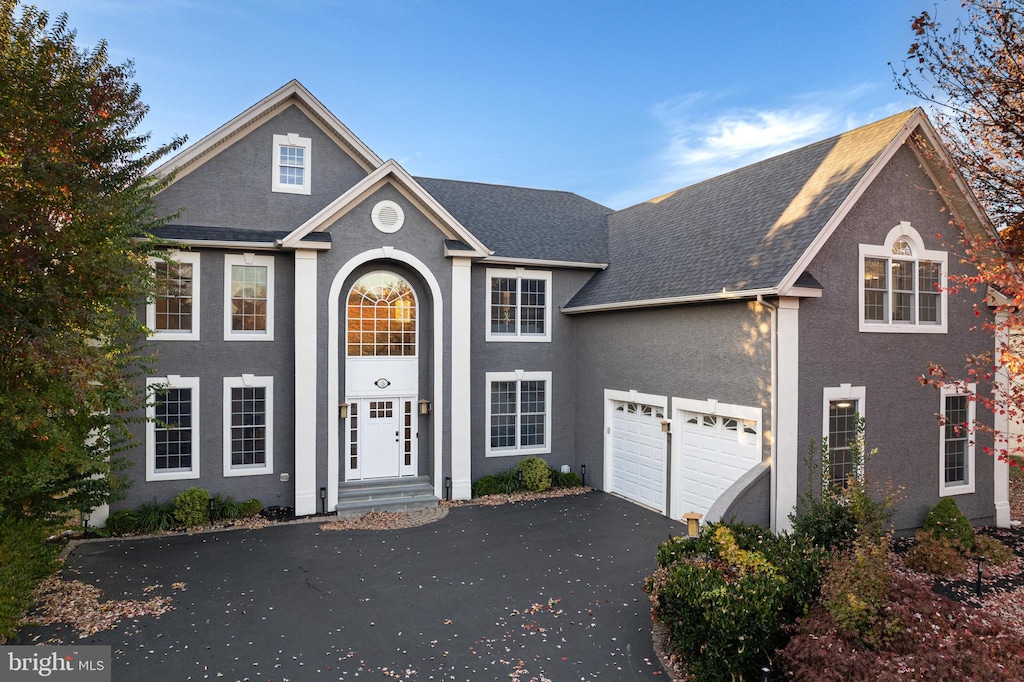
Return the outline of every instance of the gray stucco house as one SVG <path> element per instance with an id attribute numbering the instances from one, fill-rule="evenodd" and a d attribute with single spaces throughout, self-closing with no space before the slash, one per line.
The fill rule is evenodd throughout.
<path id="1" fill-rule="evenodd" d="M 616 212 L 572 193 L 413 177 L 393 160 L 383 161 L 300 84 L 292 81 L 153 171 L 175 180 L 156 197 L 161 214 L 181 213 L 159 232 L 173 262 L 155 261 L 159 289 L 145 311 L 158 370 L 147 382 L 167 389 L 148 411 L 160 421 L 139 425 L 129 497 L 120 506 L 170 498 L 188 486 L 294 508 L 299 516 L 337 507 L 347 489 L 368 483 L 416 481 L 436 496 L 470 497 L 472 481 L 532 455 L 586 474 L 586 482 L 676 518 L 694 510 L 710 520 L 736 518 L 784 530 L 800 493 L 813 483 L 804 463 L 810 440 L 828 437 L 837 450 L 831 476 L 844 479 L 855 414 L 865 415 L 868 445 L 881 451 L 867 466 L 874 480 L 890 479 L 907 490 L 895 521 L 898 529 L 914 528 L 940 496 L 952 495 L 974 523 L 1008 525 L 1008 468 L 983 452 L 983 438 L 938 424 L 938 413 L 959 424 L 974 414 L 967 395 L 924 388 L 914 379 L 933 361 L 955 367 L 993 341 L 976 330 L 975 304 L 989 316 L 982 293 L 942 291 L 948 273 L 965 271 L 950 215 L 978 233 L 990 229 L 973 198 L 941 167 L 944 151 L 921 110 L 907 112 Z"/>

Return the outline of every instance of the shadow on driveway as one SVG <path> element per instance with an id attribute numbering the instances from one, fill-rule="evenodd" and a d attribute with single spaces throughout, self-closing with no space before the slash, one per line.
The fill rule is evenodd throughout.
<path id="1" fill-rule="evenodd" d="M 174 595 L 174 610 L 158 618 L 144 616 L 82 641 L 69 630 L 30 628 L 22 632 L 22 642 L 39 634 L 69 643 L 111 645 L 113 680 L 346 680 L 359 679 L 461 680 L 664 680 L 651 646 L 649 604 L 640 584 L 654 569 L 656 544 L 684 530 L 683 525 L 608 494 L 597 493 L 495 507 L 472 506 L 453 508 L 446 518 L 426 526 L 392 531 L 321 531 L 317 524 L 284 525 L 265 529 L 84 544 L 66 561 L 65 576 L 99 586 L 106 600 Z M 184 590 L 170 590 L 177 580 L 185 583 Z"/>

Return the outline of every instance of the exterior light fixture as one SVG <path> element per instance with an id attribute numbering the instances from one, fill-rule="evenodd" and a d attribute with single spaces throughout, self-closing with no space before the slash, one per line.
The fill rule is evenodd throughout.
<path id="1" fill-rule="evenodd" d="M 687 527 L 687 536 L 690 538 L 696 538 L 699 534 L 699 521 L 702 517 L 702 514 L 695 512 L 689 512 L 683 515 L 683 519 L 686 521 Z"/>
<path id="2" fill-rule="evenodd" d="M 319 487 L 319 496 L 321 503 L 321 515 L 326 514 L 326 501 L 327 491 L 326 487 Z"/>
<path id="3" fill-rule="evenodd" d="M 581 473 L 581 483 L 584 487 L 586 484 L 586 464 L 582 464 L 580 465 Z"/>
<path id="4" fill-rule="evenodd" d="M 669 433 L 671 430 L 671 421 L 667 420 L 663 420 L 661 423 L 661 431 L 664 433 Z"/>
<path id="5" fill-rule="evenodd" d="M 977 558 L 977 572 L 976 591 L 976 595 L 980 600 L 982 593 L 982 581 L 983 565 L 987 558 L 983 555 L 979 555 Z"/>
<path id="6" fill-rule="evenodd" d="M 418 401 L 419 410 L 419 414 L 424 415 L 430 414 L 431 409 L 431 405 L 430 400 L 422 399 Z"/>
<path id="7" fill-rule="evenodd" d="M 450 477 L 445 477 L 444 481 L 445 493 L 445 499 L 450 501 L 451 497 L 452 478 Z"/>
<path id="8" fill-rule="evenodd" d="M 344 402 L 339 404 L 339 418 L 344 420 L 348 418 L 349 414 L 349 403 Z"/>

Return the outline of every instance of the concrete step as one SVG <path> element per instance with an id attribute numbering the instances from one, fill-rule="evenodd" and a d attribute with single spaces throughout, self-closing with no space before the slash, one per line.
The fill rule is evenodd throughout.
<path id="1" fill-rule="evenodd" d="M 358 516 L 369 512 L 378 511 L 406 512 L 419 510 L 437 506 L 439 500 L 435 495 L 427 477 L 379 479 L 367 481 L 344 482 L 339 485 L 339 502 L 336 506 L 336 512 L 339 517 Z"/>

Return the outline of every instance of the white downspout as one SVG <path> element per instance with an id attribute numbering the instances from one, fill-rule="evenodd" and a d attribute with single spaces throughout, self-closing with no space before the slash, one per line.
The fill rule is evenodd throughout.
<path id="1" fill-rule="evenodd" d="M 776 468 L 777 436 L 777 356 L 778 352 L 777 343 L 777 308 L 765 301 L 762 295 L 758 294 L 756 299 L 759 304 L 765 307 L 770 311 L 771 372 L 770 397 L 770 413 L 771 431 L 770 454 L 771 463 L 770 482 L 770 527 L 773 532 L 777 532 L 777 485 L 778 481 Z"/>

